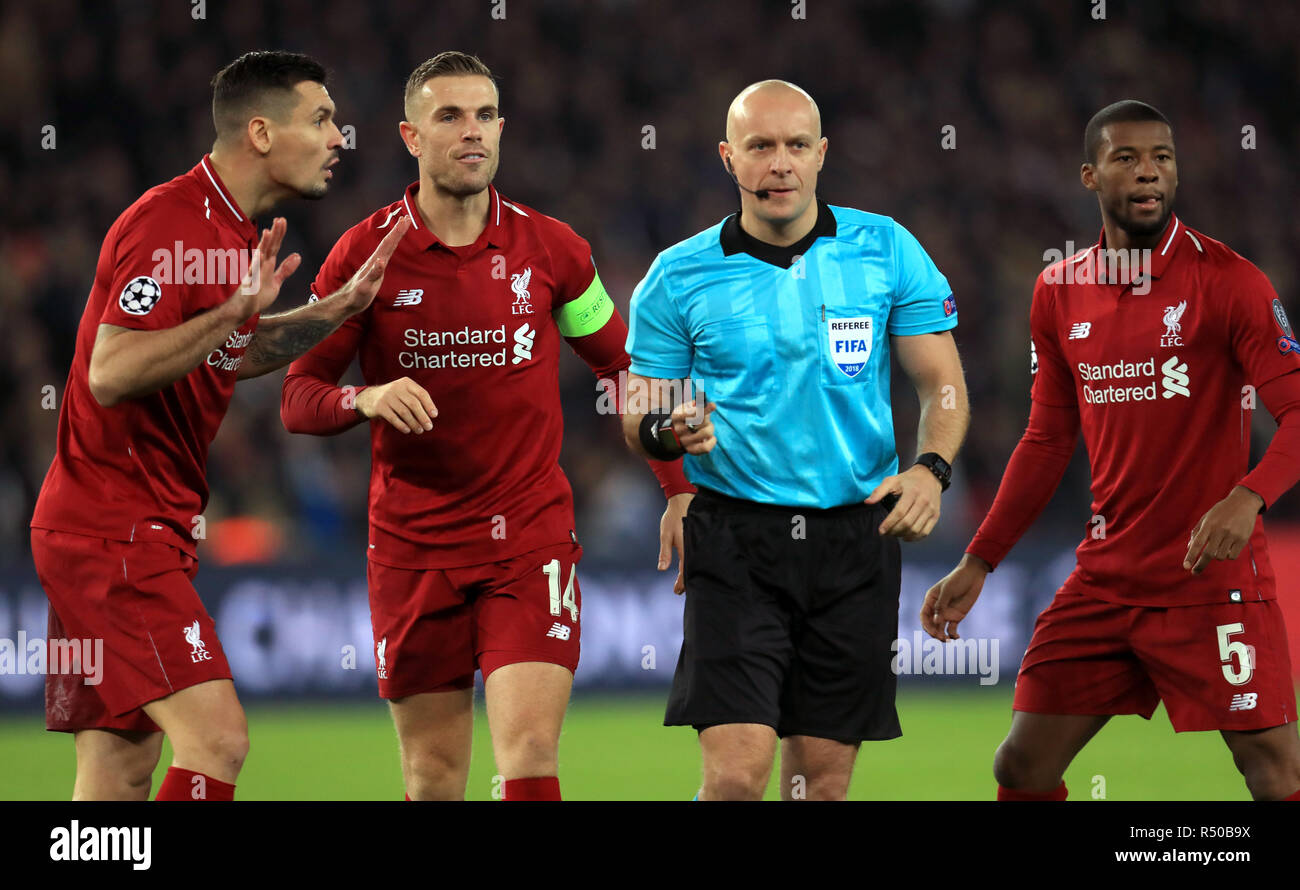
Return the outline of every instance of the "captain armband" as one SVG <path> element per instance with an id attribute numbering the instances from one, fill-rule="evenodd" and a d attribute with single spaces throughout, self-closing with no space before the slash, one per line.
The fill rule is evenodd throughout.
<path id="1" fill-rule="evenodd" d="M 654 459 L 664 461 L 676 460 L 684 454 L 684 450 L 672 426 L 671 414 L 664 412 L 651 412 L 643 416 L 639 429 L 639 439 L 645 451 Z"/>
<path id="2" fill-rule="evenodd" d="M 596 274 L 588 287 L 581 295 L 559 307 L 554 314 L 555 321 L 562 336 L 569 338 L 583 337 L 599 331 L 613 315 L 614 305 Z"/>

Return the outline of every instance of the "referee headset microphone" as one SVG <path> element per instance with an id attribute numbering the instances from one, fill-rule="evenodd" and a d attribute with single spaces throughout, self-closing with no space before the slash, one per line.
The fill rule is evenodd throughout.
<path id="1" fill-rule="evenodd" d="M 751 190 L 740 183 L 735 173 L 731 163 L 730 157 L 726 157 L 725 162 L 728 173 L 735 183 L 737 187 L 756 196 L 760 200 L 767 200 L 771 194 L 768 189 Z"/>

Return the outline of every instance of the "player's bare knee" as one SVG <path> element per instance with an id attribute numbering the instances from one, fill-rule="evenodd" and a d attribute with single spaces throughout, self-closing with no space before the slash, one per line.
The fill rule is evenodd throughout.
<path id="1" fill-rule="evenodd" d="M 1231 748 L 1234 764 L 1242 775 L 1253 800 L 1277 800 L 1282 799 L 1300 790 L 1300 758 L 1293 744 L 1278 745 L 1276 737 L 1248 734 L 1238 734 L 1231 738 Z"/>
<path id="2" fill-rule="evenodd" d="M 792 786 L 789 795 L 793 800 L 803 799 L 813 801 L 841 801 L 847 798 L 849 778 L 840 771 L 809 775 L 803 788 L 798 787 L 798 781 L 801 777 L 797 775 L 792 778 Z"/>
<path id="3" fill-rule="evenodd" d="M 1008 739 L 1000 744 L 995 754 L 993 767 L 994 777 L 997 783 L 1004 788 L 1025 790 L 1053 786 L 1059 783 L 1059 778 L 1054 782 L 1043 764 L 1014 742 Z"/>
<path id="4" fill-rule="evenodd" d="M 416 787 L 427 789 L 434 799 L 445 799 L 447 789 L 460 788 L 455 794 L 462 795 L 469 764 L 462 758 L 450 755 L 445 752 L 432 749 L 411 750 L 405 748 L 402 753 L 403 771 L 409 788 Z M 421 794 L 419 799 L 431 799 L 428 795 Z"/>
<path id="5" fill-rule="evenodd" d="M 119 774 L 127 786 L 134 792 L 142 792 L 147 795 L 152 786 L 153 774 L 157 767 L 161 754 L 161 743 L 156 746 L 144 746 L 139 750 L 133 751 L 131 757 L 123 764 Z"/>
<path id="6" fill-rule="evenodd" d="M 550 733 L 530 729 L 513 734 L 497 743 L 504 756 L 500 759 L 506 762 L 498 764 L 507 778 L 523 777 L 554 774 L 558 755 L 558 740 Z"/>
<path id="7" fill-rule="evenodd" d="M 202 741 L 202 755 L 206 759 L 214 761 L 222 767 L 236 774 L 241 770 L 250 749 L 250 743 L 246 727 L 233 727 L 208 734 Z"/>
<path id="8" fill-rule="evenodd" d="M 739 758 L 728 758 L 706 766 L 704 773 L 704 787 L 706 800 L 761 800 L 766 787 L 771 768 L 770 760 L 767 764 Z"/>
<path id="9" fill-rule="evenodd" d="M 464 798 L 467 774 L 467 770 L 463 770 L 442 760 L 443 768 L 435 768 L 433 761 L 424 761 L 419 768 L 405 773 L 406 794 L 414 800 L 425 801 L 439 801 L 460 800 Z"/>
<path id="10" fill-rule="evenodd" d="M 704 796 L 706 800 L 727 801 L 752 801 L 761 800 L 767 783 L 750 772 L 742 770 L 720 769 L 705 777 L 704 786 Z"/>

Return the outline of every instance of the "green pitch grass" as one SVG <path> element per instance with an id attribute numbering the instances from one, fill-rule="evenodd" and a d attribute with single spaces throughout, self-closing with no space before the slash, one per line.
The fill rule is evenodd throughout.
<path id="1" fill-rule="evenodd" d="M 358 704 L 250 706 L 251 753 L 239 782 L 240 799 L 319 800 L 402 800 L 403 794 L 395 735 L 386 705 L 378 701 Z M 992 800 L 991 759 L 1010 722 L 1010 694 L 1006 691 L 938 691 L 901 689 L 898 706 L 905 736 L 896 740 L 863 744 L 849 797 L 860 800 Z M 696 734 L 688 728 L 663 728 L 663 694 L 614 697 L 581 696 L 571 704 L 561 745 L 561 781 L 567 800 L 690 800 L 700 784 Z M 1092 800 L 1095 788 L 1111 800 L 1244 800 L 1249 798 L 1218 733 L 1174 734 L 1162 708 L 1149 723 L 1136 717 L 1116 717 L 1078 757 L 1066 777 L 1072 800 Z M 45 732 L 40 714 L 0 719 L 0 799 L 67 799 L 71 793 L 75 761 L 70 737 Z M 482 704 L 479 700 L 468 798 L 492 800 L 495 770 Z M 166 748 L 154 782 L 155 793 L 172 755 Z M 767 799 L 776 799 L 779 774 L 775 769 Z"/>

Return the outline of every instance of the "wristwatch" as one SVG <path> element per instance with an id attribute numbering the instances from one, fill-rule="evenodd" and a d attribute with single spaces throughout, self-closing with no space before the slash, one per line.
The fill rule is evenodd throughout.
<path id="1" fill-rule="evenodd" d="M 952 466 L 937 453 L 933 452 L 928 452 L 919 455 L 914 464 L 923 466 L 931 471 L 941 484 L 941 491 L 946 491 L 951 484 Z"/>

